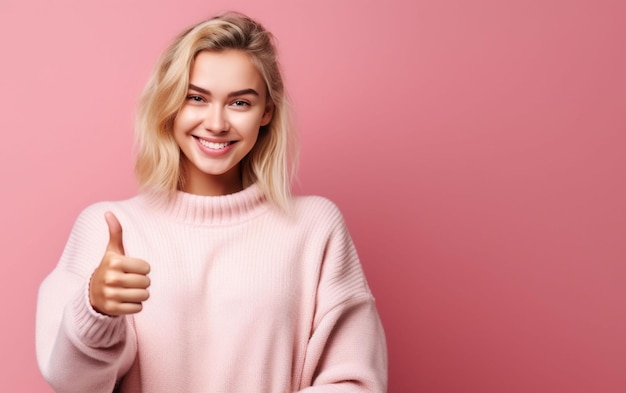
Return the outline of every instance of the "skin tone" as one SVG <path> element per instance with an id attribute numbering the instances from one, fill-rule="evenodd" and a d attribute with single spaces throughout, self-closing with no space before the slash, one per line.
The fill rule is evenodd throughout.
<path id="1" fill-rule="evenodd" d="M 257 140 L 260 127 L 268 124 L 272 118 L 273 107 L 267 99 L 267 91 L 264 80 L 245 52 L 234 50 L 217 52 L 205 51 L 197 55 L 190 74 L 190 82 L 187 97 L 174 122 L 174 137 L 183 154 L 183 163 L 185 170 L 185 181 L 183 191 L 200 195 L 223 195 L 243 190 L 241 175 L 241 160 L 250 152 Z"/>
<path id="2" fill-rule="evenodd" d="M 111 212 L 106 212 L 105 217 L 109 230 L 110 238 L 102 261 L 91 277 L 89 292 L 89 297 L 92 307 L 99 313 L 112 316 L 137 313 L 142 310 L 142 302 L 149 298 L 148 288 L 151 282 L 147 275 L 150 270 L 150 266 L 146 261 L 126 256 L 122 239 L 122 228 L 118 220 Z"/>
<path id="3" fill-rule="evenodd" d="M 184 192 L 207 196 L 225 195 L 243 190 L 240 162 L 253 148 L 258 138 L 260 127 L 269 124 L 273 113 L 273 105 L 267 98 L 267 90 L 264 80 L 245 52 L 236 50 L 227 50 L 219 52 L 205 51 L 198 54 L 190 71 L 188 91 L 183 105 L 175 118 L 173 130 L 174 137 L 182 152 L 181 157 L 185 173 Z M 122 237 L 122 227 L 112 212 L 106 212 L 105 217 L 109 231 L 109 241 L 103 259 L 92 275 L 89 291 L 90 304 L 98 313 L 112 316 L 138 313 L 142 308 L 142 303 L 148 299 L 150 280 L 148 276 L 151 267 L 146 261 L 125 255 Z"/>

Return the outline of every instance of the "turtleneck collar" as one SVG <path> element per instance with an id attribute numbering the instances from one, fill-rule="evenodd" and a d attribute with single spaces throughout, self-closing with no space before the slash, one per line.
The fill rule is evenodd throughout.
<path id="1" fill-rule="evenodd" d="M 148 205 L 162 214 L 168 215 L 177 221 L 198 225 L 219 224 L 229 224 L 239 222 L 265 211 L 269 205 L 266 201 L 266 197 L 258 185 L 254 184 L 239 192 L 220 196 L 202 196 L 178 191 L 170 198 L 161 192 L 153 191 L 146 191 L 143 195 Z"/>

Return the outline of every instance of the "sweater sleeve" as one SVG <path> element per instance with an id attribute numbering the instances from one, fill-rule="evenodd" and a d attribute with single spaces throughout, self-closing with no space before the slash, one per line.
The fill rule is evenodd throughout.
<path id="1" fill-rule="evenodd" d="M 371 293 L 368 286 L 357 253 L 340 213 L 334 205 L 330 218 L 332 228 L 327 243 L 321 268 L 316 300 L 316 308 L 313 327 L 306 353 L 304 370 L 301 382 L 301 392 L 364 392 L 385 393 L 387 388 L 387 352 L 384 331 Z"/>
<path id="2" fill-rule="evenodd" d="M 117 382 L 130 367 L 135 358 L 136 344 L 131 317 L 111 317 L 100 314 L 93 310 L 88 300 L 88 288 L 91 275 L 100 262 L 108 240 L 108 235 L 104 214 L 107 209 L 105 204 L 96 204 L 84 210 L 75 223 L 58 265 L 44 280 L 39 290 L 36 319 L 36 345 L 38 365 L 43 376 L 56 392 L 111 392 Z"/>

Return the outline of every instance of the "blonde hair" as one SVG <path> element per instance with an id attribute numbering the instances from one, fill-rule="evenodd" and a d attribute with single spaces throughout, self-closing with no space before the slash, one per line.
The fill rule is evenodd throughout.
<path id="1" fill-rule="evenodd" d="M 297 151 L 294 131 L 291 122 L 289 106 L 277 57 L 273 35 L 257 22 L 242 14 L 230 12 L 199 23 L 183 32 L 173 41 L 161 56 L 141 97 L 136 119 L 136 133 L 137 155 L 135 170 L 140 188 L 158 189 L 172 194 L 184 184 L 184 175 L 180 150 L 173 136 L 173 122 L 184 102 L 188 90 L 189 74 L 196 56 L 203 51 L 240 50 L 246 52 L 266 83 L 269 99 L 274 104 L 273 115 L 269 124 L 261 127 L 258 139 L 254 147 L 242 161 L 242 179 L 244 188 L 256 182 L 269 199 L 284 210 L 289 210 L 291 178 L 295 170 Z"/>

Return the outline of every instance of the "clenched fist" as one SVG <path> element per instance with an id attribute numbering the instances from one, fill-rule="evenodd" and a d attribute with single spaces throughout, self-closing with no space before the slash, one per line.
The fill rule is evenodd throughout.
<path id="1" fill-rule="evenodd" d="M 147 275 L 150 270 L 150 266 L 145 260 L 129 257 L 125 255 L 122 237 L 122 228 L 118 220 L 112 212 L 105 212 L 105 219 L 108 226 L 110 238 L 103 259 L 92 275 L 89 288 L 89 299 L 92 307 L 99 313 L 112 316 L 137 313 L 142 310 L 142 302 L 149 298 L 148 288 L 151 282 Z"/>

